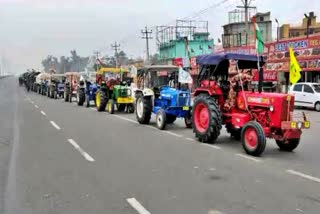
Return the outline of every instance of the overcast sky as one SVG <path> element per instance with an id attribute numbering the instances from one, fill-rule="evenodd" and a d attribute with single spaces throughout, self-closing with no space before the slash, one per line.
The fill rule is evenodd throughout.
<path id="1" fill-rule="evenodd" d="M 222 1 L 222 0 L 99 0 L 0 0 L 0 55 L 9 60 L 18 73 L 27 68 L 41 68 L 41 60 L 49 54 L 58 56 L 69 55 L 71 49 L 76 49 L 79 54 L 83 56 L 91 55 L 93 51 L 98 50 L 112 55 L 111 43 L 116 41 L 121 43 L 120 49 L 124 50 L 129 56 L 145 56 L 145 41 L 141 39 L 141 29 L 147 26 L 151 28 L 158 25 L 165 25 L 186 17 Z M 320 5 L 319 0 L 252 0 L 252 5 L 256 5 L 259 12 L 271 11 L 272 18 L 278 18 L 280 23 L 299 23 L 305 12 L 313 11 L 320 16 Z M 221 38 L 222 30 L 222 25 L 227 23 L 228 19 L 227 12 L 242 4 L 241 0 L 228 0 L 216 8 L 212 8 L 195 19 L 209 21 L 209 28 L 212 39 Z M 151 40 L 152 53 L 156 52 L 155 39 Z M 273 22 L 273 29 L 276 30 L 276 24 Z"/>

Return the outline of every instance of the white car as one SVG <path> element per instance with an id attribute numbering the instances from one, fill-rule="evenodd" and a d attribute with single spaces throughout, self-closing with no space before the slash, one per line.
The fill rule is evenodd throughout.
<path id="1" fill-rule="evenodd" d="M 316 111 L 320 112 L 320 83 L 314 83 L 303 82 L 295 84 L 291 87 L 289 93 L 294 95 L 295 97 L 295 106 L 306 107 L 314 108 Z"/>

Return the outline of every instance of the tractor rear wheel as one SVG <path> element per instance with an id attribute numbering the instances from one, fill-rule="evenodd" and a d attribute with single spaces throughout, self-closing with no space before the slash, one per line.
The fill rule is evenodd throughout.
<path id="1" fill-rule="evenodd" d="M 96 103 L 96 107 L 99 112 L 104 111 L 105 111 L 106 106 L 108 101 L 107 97 L 104 91 L 100 90 L 98 92 L 97 90 L 95 102 Z"/>
<path id="2" fill-rule="evenodd" d="M 85 94 L 84 89 L 80 89 L 79 91 L 78 89 L 77 98 L 77 103 L 79 106 L 83 106 L 83 105 L 85 101 Z"/>
<path id="3" fill-rule="evenodd" d="M 156 124 L 158 129 L 163 130 L 165 129 L 167 123 L 166 112 L 162 109 L 161 109 L 157 112 L 156 117 Z"/>
<path id="4" fill-rule="evenodd" d="M 107 107 L 109 113 L 112 114 L 114 114 L 115 108 L 114 110 L 115 106 L 115 101 L 112 99 L 110 99 L 107 105 L 108 109 Z"/>
<path id="5" fill-rule="evenodd" d="M 124 104 L 118 104 L 117 106 L 117 110 L 121 112 L 123 112 L 125 109 L 126 105 Z"/>
<path id="6" fill-rule="evenodd" d="M 249 121 L 251 122 L 246 123 L 244 127 L 242 128 L 241 137 L 242 145 L 247 154 L 254 156 L 259 156 L 264 152 L 266 145 L 266 139 L 263 128 L 259 123 L 254 121 Z"/>
<path id="7" fill-rule="evenodd" d="M 167 124 L 171 124 L 175 122 L 176 118 L 176 116 L 172 115 L 166 115 L 166 120 Z"/>
<path id="8" fill-rule="evenodd" d="M 137 94 L 136 105 L 136 117 L 139 123 L 142 124 L 149 124 L 151 118 L 152 108 L 152 101 L 151 97 L 145 97 L 141 94 L 139 94 L 138 96 Z"/>
<path id="9" fill-rule="evenodd" d="M 196 138 L 198 138 L 200 142 L 209 143 L 214 143 L 220 134 L 220 130 L 222 129 L 222 121 L 220 112 L 219 107 L 212 97 L 207 96 L 197 96 L 194 101 L 194 105 L 192 113 L 192 117 L 193 131 L 195 134 Z"/>
<path id="10" fill-rule="evenodd" d="M 297 148 L 300 142 L 300 139 L 289 139 L 291 140 L 284 141 L 276 140 L 276 142 L 278 146 L 281 149 L 279 150 L 291 152 Z"/>
<path id="11" fill-rule="evenodd" d="M 85 100 L 86 103 L 86 106 L 87 108 L 90 107 L 90 99 L 89 95 L 86 94 L 85 97 L 86 102 Z"/>

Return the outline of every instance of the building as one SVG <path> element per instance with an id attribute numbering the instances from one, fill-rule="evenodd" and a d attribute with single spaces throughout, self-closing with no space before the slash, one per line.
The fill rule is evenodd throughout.
<path id="1" fill-rule="evenodd" d="M 235 47 L 246 46 L 255 43 L 254 32 L 254 27 L 252 22 L 248 20 L 248 26 L 246 25 L 245 18 L 245 14 L 244 10 L 235 9 L 229 13 L 229 23 L 223 26 L 223 30 L 224 32 L 222 36 L 223 48 L 231 48 Z M 249 10 L 249 18 L 255 16 L 258 24 L 263 36 L 265 42 L 272 41 L 272 22 L 270 18 L 271 12 L 263 13 L 257 13 L 253 10 Z"/>
<path id="2" fill-rule="evenodd" d="M 159 49 L 160 59 L 164 64 L 181 64 L 182 62 L 183 67 L 190 67 L 190 58 L 200 55 L 212 53 L 214 45 L 214 40 L 209 38 L 208 25 L 208 21 L 177 20 L 176 25 L 172 26 L 157 26 L 157 44 Z"/>
<path id="3" fill-rule="evenodd" d="M 302 23 L 297 25 L 287 24 L 283 24 L 280 28 L 280 39 L 285 39 L 297 37 L 306 36 L 307 34 L 311 35 L 310 34 L 320 33 L 320 22 L 317 22 L 317 18 L 314 13 L 315 12 L 310 12 L 309 15 L 304 14 L 306 15 L 305 16 L 302 20 Z"/>

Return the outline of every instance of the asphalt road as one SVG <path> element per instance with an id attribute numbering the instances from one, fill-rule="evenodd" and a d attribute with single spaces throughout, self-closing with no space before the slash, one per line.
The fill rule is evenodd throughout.
<path id="1" fill-rule="evenodd" d="M 102 214 L 203 214 L 248 214 L 263 213 L 288 214 L 301 213 L 320 214 L 320 169 L 319 142 L 320 114 L 312 111 L 307 112 L 312 122 L 312 128 L 304 133 L 300 147 L 293 153 L 280 152 L 274 142 L 270 141 L 262 158 L 253 158 L 244 154 L 239 142 L 231 140 L 224 130 L 218 142 L 213 146 L 196 142 L 191 130 L 184 128 L 182 121 L 177 121 L 175 125 L 168 126 L 166 131 L 158 131 L 153 124 L 149 126 L 138 125 L 133 114 L 119 114 L 111 115 L 106 112 L 98 112 L 93 108 L 78 107 L 75 103 L 70 104 L 60 100 L 52 100 L 20 88 L 15 78 L 0 79 L 0 213 L 14 214 L 18 213 L 31 214 L 85 214 L 89 213 Z"/>

